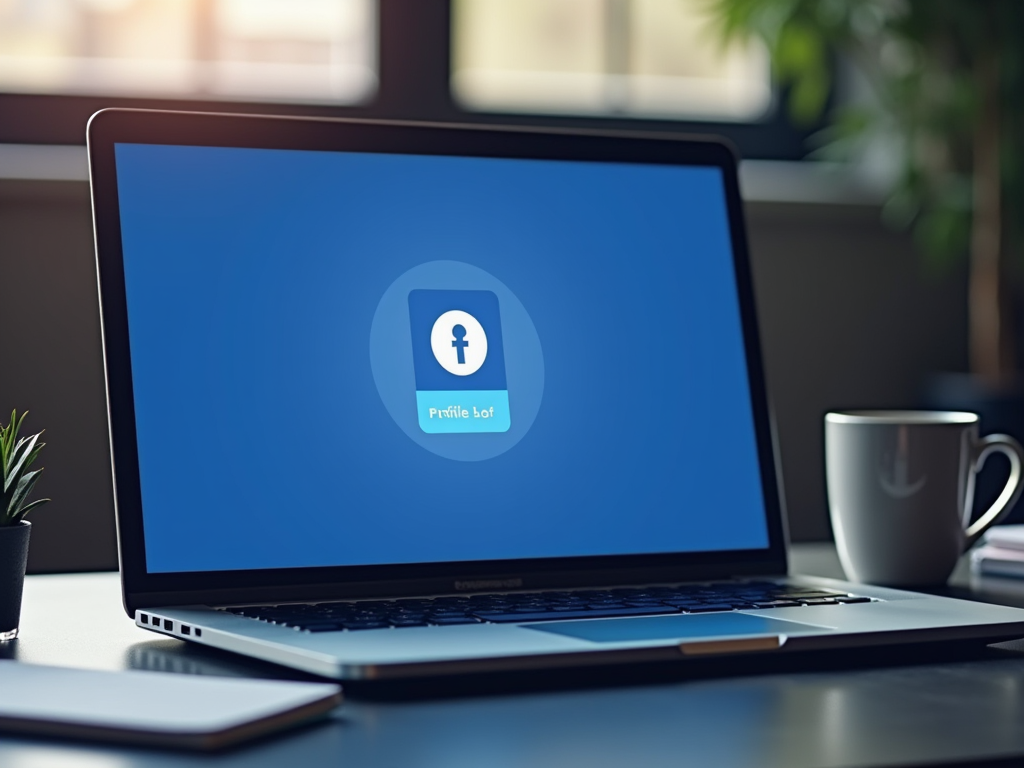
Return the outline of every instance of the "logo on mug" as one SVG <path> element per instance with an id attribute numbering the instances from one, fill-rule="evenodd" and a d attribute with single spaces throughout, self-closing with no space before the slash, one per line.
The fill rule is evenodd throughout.
<path id="1" fill-rule="evenodd" d="M 907 425 L 899 425 L 896 430 L 896 447 L 893 453 L 887 452 L 883 455 L 878 477 L 882 489 L 892 498 L 901 499 L 909 498 L 919 492 L 925 485 L 927 481 L 927 475 L 922 475 L 917 481 L 910 482 L 909 463 L 909 434 Z"/>

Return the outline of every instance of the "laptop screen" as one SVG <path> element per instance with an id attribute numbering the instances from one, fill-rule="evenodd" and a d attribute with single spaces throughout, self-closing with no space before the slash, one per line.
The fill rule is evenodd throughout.
<path id="1" fill-rule="evenodd" d="M 769 546 L 722 172 L 716 167 L 129 144 L 115 149 L 147 570 L 154 573 L 748 550 Z"/>

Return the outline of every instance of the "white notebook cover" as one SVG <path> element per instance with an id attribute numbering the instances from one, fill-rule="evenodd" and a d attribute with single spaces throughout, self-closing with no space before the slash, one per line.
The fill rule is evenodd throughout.
<path id="1" fill-rule="evenodd" d="M 262 680 L 135 671 L 111 672 L 24 664 L 0 659 L 0 732 L 61 736 L 191 748 L 217 748 L 304 721 L 327 712 L 341 702 L 341 688 L 334 684 Z"/>

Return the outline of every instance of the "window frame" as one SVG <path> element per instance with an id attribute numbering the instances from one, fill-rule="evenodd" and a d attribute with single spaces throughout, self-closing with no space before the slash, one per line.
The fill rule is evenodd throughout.
<path id="1" fill-rule="evenodd" d="M 449 0 L 378 0 L 378 86 L 376 94 L 362 104 L 341 106 L 285 103 L 11 93 L 0 93 L 0 143 L 83 145 L 88 118 L 99 109 L 114 107 L 255 114 L 384 119 L 409 119 L 446 123 L 621 130 L 643 134 L 715 134 L 731 141 L 745 158 L 772 160 L 801 160 L 807 156 L 807 141 L 824 123 L 796 126 L 778 105 L 784 102 L 784 93 L 775 88 L 774 107 L 765 118 L 755 122 L 692 121 L 615 116 L 562 115 L 515 112 L 481 112 L 467 110 L 458 104 L 451 91 L 451 10 Z"/>

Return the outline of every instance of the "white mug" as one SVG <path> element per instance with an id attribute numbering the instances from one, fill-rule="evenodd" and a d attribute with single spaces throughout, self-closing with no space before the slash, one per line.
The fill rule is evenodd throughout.
<path id="1" fill-rule="evenodd" d="M 839 556 L 848 578 L 857 582 L 899 586 L 944 584 L 964 551 L 1009 511 L 1020 496 L 1024 450 L 1014 438 L 999 433 L 980 438 L 977 414 L 960 412 L 894 411 L 852 411 L 825 415 L 826 474 L 830 514 Z M 1008 482 L 991 508 L 971 523 L 976 474 L 993 451 L 1007 455 L 1012 467 Z"/>

